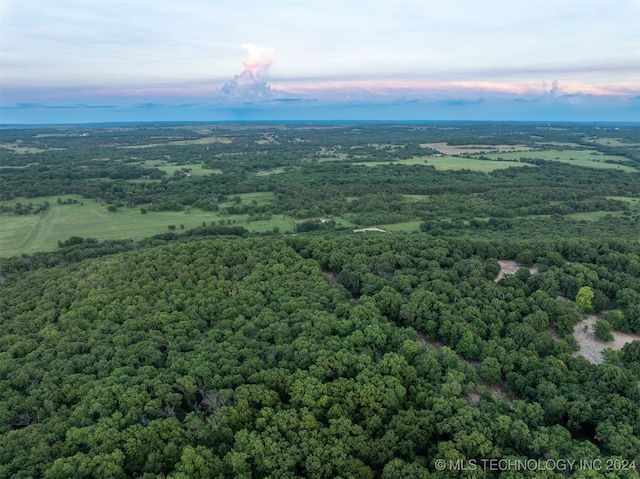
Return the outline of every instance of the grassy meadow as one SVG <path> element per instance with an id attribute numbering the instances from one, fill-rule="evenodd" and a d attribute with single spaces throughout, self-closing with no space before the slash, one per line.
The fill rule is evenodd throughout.
<path id="1" fill-rule="evenodd" d="M 107 205 L 72 195 L 37 198 L 33 200 L 20 199 L 2 202 L 7 206 L 17 202 L 38 204 L 48 200 L 50 208 L 42 214 L 21 216 L 5 215 L 0 216 L 0 257 L 6 257 L 37 252 L 55 250 L 59 241 L 64 241 L 73 236 L 102 240 L 125 239 L 139 239 L 170 231 L 169 226 L 173 224 L 178 232 L 206 225 L 226 225 L 241 226 L 252 232 L 276 231 L 281 234 L 294 231 L 296 220 L 291 216 L 276 214 L 266 220 L 251 220 L 248 215 L 221 215 L 217 212 L 205 211 L 193 208 L 177 212 L 169 211 L 141 213 L 140 208 L 120 207 L 115 213 L 107 211 Z M 240 197 L 242 204 L 253 203 L 260 205 L 269 204 L 274 198 L 271 192 L 257 192 L 229 196 L 231 201 L 219 205 L 224 207 L 234 204 L 233 198 Z M 575 220 L 595 221 L 608 215 L 616 217 L 624 216 L 622 211 L 595 211 L 566 215 Z M 419 232 L 420 220 L 390 224 L 375 225 L 389 232 Z M 630 203 L 632 213 L 640 213 L 640 199 L 629 197 L 610 197 Z M 354 228 L 355 224 L 338 216 L 335 220 L 338 228 Z M 75 204 L 57 204 L 58 197 L 62 200 L 74 198 L 79 201 Z M 425 195 L 405 195 L 409 200 L 417 201 L 424 199 Z"/>
<path id="2" fill-rule="evenodd" d="M 536 158 L 551 161 L 558 161 L 569 164 L 573 166 L 578 166 L 601 169 L 615 169 L 627 172 L 636 172 L 639 170 L 632 166 L 632 162 L 623 156 L 606 155 L 590 150 L 546 150 L 544 151 L 514 152 L 489 154 L 483 155 L 488 158 L 496 159 L 501 158 L 507 160 L 517 160 L 521 158 Z M 623 162 L 628 164 L 607 163 L 607 161 Z"/>
<path id="3" fill-rule="evenodd" d="M 250 221 L 248 215 L 221 216 L 216 212 L 188 209 L 177 212 L 169 211 L 141 213 L 140 208 L 120 207 L 115 213 L 107 211 L 107 205 L 72 195 L 44 197 L 33 200 L 20 199 L 2 203 L 7 205 L 18 202 L 38 204 L 48 200 L 50 208 L 42 214 L 21 216 L 5 215 L 0 216 L 0 256 L 5 257 L 41 251 L 50 251 L 57 248 L 58 241 L 64 241 L 73 236 L 102 240 L 117 239 L 140 239 L 169 231 L 168 226 L 176 225 L 176 232 L 182 231 L 181 224 L 185 230 L 207 225 L 224 223 L 244 227 L 250 231 L 262 232 L 272 230 L 276 226 L 280 232 L 293 231 L 293 218 L 281 215 L 275 215 L 269 220 Z M 258 204 L 267 204 L 273 197 L 272 193 L 259 192 L 235 195 L 242 198 L 242 203 L 254 201 Z M 74 198 L 79 201 L 75 204 L 57 204 L 57 198 L 65 199 Z"/>
<path id="4" fill-rule="evenodd" d="M 465 169 L 482 172 L 486 172 L 513 167 L 529 167 L 534 166 L 517 161 L 517 157 L 512 161 L 493 161 L 474 158 L 466 158 L 454 156 L 445 156 L 437 157 L 435 156 L 431 157 L 416 157 L 404 160 L 373 162 L 357 162 L 356 165 L 372 166 L 370 167 L 391 164 L 416 165 L 421 165 L 432 166 L 438 170 L 460 170 Z"/>

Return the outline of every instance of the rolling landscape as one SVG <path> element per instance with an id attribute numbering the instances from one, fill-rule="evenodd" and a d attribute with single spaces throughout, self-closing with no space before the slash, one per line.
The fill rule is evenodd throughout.
<path id="1" fill-rule="evenodd" d="M 510 0 L 273 0 L 0 0 L 0 479 L 640 479 L 640 8 L 640 1 Z"/>
<path id="2" fill-rule="evenodd" d="M 382 477 L 541 477 L 565 477 L 562 466 L 575 477 L 638 477 L 640 402 L 640 136 L 637 125 L 458 122 L 352 123 L 297 123 L 140 124 L 2 127 L 0 191 L 0 384 L 0 477 L 202 477 Z M 499 460 L 526 465 L 516 476 L 508 476 Z"/>

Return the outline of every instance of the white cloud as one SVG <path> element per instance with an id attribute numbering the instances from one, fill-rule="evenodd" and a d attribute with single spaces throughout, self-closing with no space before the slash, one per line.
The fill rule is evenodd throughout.
<path id="1" fill-rule="evenodd" d="M 275 48 L 279 59 L 270 69 L 270 83 L 300 78 L 379 80 L 420 79 L 438 81 L 495 81 L 542 81 L 554 77 L 596 85 L 620 83 L 638 85 L 640 38 L 640 1 L 620 0 L 615 3 L 586 0 L 577 9 L 575 0 L 532 0 L 524 2 L 501 0 L 470 1 L 384 0 L 374 2 L 331 0 L 273 0 L 167 1 L 135 0 L 3 0 L 0 19 L 2 86 L 59 86 L 146 87 L 195 82 L 215 84 L 219 87 L 232 80 L 242 67 L 241 45 L 250 42 Z"/>

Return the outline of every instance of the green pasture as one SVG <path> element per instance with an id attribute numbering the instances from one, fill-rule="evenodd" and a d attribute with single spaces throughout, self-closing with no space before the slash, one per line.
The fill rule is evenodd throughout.
<path id="1" fill-rule="evenodd" d="M 275 195 L 271 192 L 256 192 L 252 193 L 246 193 L 234 195 L 230 195 L 226 196 L 230 199 L 237 196 L 241 198 L 242 202 L 241 204 L 246 204 L 255 201 L 257 205 L 264 205 L 270 203 L 274 200 Z M 228 203 L 222 203 L 221 206 L 226 206 L 234 202 Z"/>
<path id="2" fill-rule="evenodd" d="M 168 225 L 176 225 L 176 232 L 184 231 L 180 227 L 184 224 L 184 230 L 202 226 L 203 222 L 207 225 L 218 224 L 223 220 L 225 225 L 231 220 L 231 225 L 244 227 L 251 231 L 267 231 L 276 226 L 282 231 L 293 230 L 293 219 L 276 215 L 270 220 L 255 221 L 250 222 L 247 215 L 220 216 L 218 212 L 212 212 L 193 209 L 177 212 L 170 211 L 141 213 L 140 208 L 120 207 L 116 213 L 107 211 L 107 204 L 71 195 L 43 197 L 30 200 L 20 199 L 4 202 L 5 206 L 18 202 L 40 204 L 47 200 L 50 204 L 50 208 L 42 214 L 24 216 L 0 215 L 0 256 L 5 257 L 34 252 L 55 250 L 59 241 L 64 241 L 73 236 L 102 240 L 117 239 L 140 239 L 168 231 Z M 259 205 L 268 203 L 273 197 L 273 193 L 259 193 L 238 194 L 244 204 L 253 200 Z M 74 198 L 78 200 L 78 204 L 57 204 L 57 199 Z M 230 202 L 222 205 L 234 204 Z"/>
<path id="3" fill-rule="evenodd" d="M 267 176 L 280 174 L 285 173 L 286 169 L 283 167 L 278 167 L 273 169 L 267 170 L 262 170 L 257 172 L 256 175 L 259 176 Z"/>
<path id="4" fill-rule="evenodd" d="M 203 164 L 194 164 L 184 165 L 168 164 L 170 165 L 158 166 L 154 166 L 158 169 L 162 171 L 166 171 L 168 175 L 173 175 L 177 171 L 185 169 L 188 169 L 191 176 L 203 176 L 211 174 L 221 174 L 223 170 L 217 169 L 209 169 L 203 168 Z"/>
<path id="5" fill-rule="evenodd" d="M 612 155 L 605 155 L 592 150 L 547 150 L 543 151 L 515 152 L 504 153 L 488 154 L 482 156 L 495 159 L 501 158 L 503 159 L 536 158 L 551 161 L 558 161 L 572 165 L 591 168 L 608 169 L 615 169 L 628 172 L 636 172 L 639 170 L 631 166 L 634 164 L 625 157 Z M 629 163 L 624 165 L 605 162 L 608 160 Z"/>
<path id="6" fill-rule="evenodd" d="M 417 220 L 414 221 L 404 222 L 393 224 L 388 224 L 377 226 L 385 231 L 392 232 L 415 232 L 420 231 L 420 224 L 423 221 Z"/>
<path id="7" fill-rule="evenodd" d="M 408 201 L 413 202 L 422 201 L 427 199 L 431 196 L 429 195 L 409 194 L 403 194 L 402 196 L 408 200 Z"/>
<path id="8" fill-rule="evenodd" d="M 357 162 L 353 164 L 368 166 L 376 166 L 393 164 L 414 165 L 425 165 L 432 166 L 439 170 L 459 170 L 466 169 L 475 171 L 486 172 L 513 167 L 533 166 L 525 163 L 521 163 L 517 161 L 497 161 L 483 160 L 475 158 L 465 158 L 453 156 L 429 157 L 416 157 L 404 160 L 373 162 Z"/>
<path id="9" fill-rule="evenodd" d="M 203 176 L 211 174 L 219 174 L 224 173 L 219 169 L 211 169 L 203 168 L 203 163 L 185 164 L 168 163 L 164 160 L 146 160 L 140 161 L 140 165 L 149 168 L 156 168 L 167 173 L 167 175 L 172 175 L 177 171 L 185 169 L 188 169 L 191 176 Z"/>
<path id="10" fill-rule="evenodd" d="M 640 208 L 640 198 L 621 196 L 608 196 L 607 198 L 620 201 L 625 202 L 629 204 L 631 210 L 639 210 Z"/>
<path id="11" fill-rule="evenodd" d="M 593 141 L 598 144 L 603 145 L 618 147 L 633 147 L 637 148 L 640 147 L 640 143 L 627 141 L 615 138 L 599 138 Z"/>
<path id="12" fill-rule="evenodd" d="M 274 215 L 270 220 L 264 220 L 248 221 L 248 217 L 243 217 L 241 218 L 243 222 L 238 222 L 237 224 L 242 226 L 251 232 L 262 232 L 273 231 L 275 226 L 279 233 L 290 233 L 294 232 L 295 224 L 304 220 L 297 220 L 289 216 L 278 214 L 280 215 Z M 351 222 L 342 218 L 332 218 L 336 223 L 336 228 L 353 228 L 356 226 Z"/>
<path id="13" fill-rule="evenodd" d="M 168 225 L 176 225 L 176 231 L 180 230 L 181 223 L 187 229 L 201 226 L 203 221 L 207 223 L 218 219 L 217 214 L 195 210 L 179 212 L 151 212 L 143 216 L 138 208 L 120 208 L 114 213 L 108 211 L 105 204 L 78 198 L 85 204 L 58 205 L 55 198 L 37 198 L 38 203 L 46 199 L 52 205 L 44 214 L 25 216 L 0 216 L 2 227 L 0 231 L 0 256 L 7 256 L 44 251 L 50 251 L 57 248 L 57 242 L 66 240 L 72 236 L 95 238 L 99 240 L 118 239 L 139 239 L 168 231 Z"/>
<path id="14" fill-rule="evenodd" d="M 550 147 L 573 148 L 579 148 L 583 146 L 579 143 L 571 142 L 549 141 L 541 141 L 543 140 L 535 142 L 541 147 L 544 148 L 545 146 Z"/>
<path id="15" fill-rule="evenodd" d="M 328 162 L 339 161 L 343 161 L 347 159 L 349 155 L 348 153 L 340 153 L 326 154 L 325 152 L 321 152 L 317 157 L 316 161 L 319 163 Z"/>
<path id="16" fill-rule="evenodd" d="M 284 215 L 274 214 L 271 219 L 251 221 L 248 215 L 238 215 L 222 216 L 217 212 L 204 211 L 197 209 L 189 209 L 178 212 L 169 211 L 141 213 L 139 207 L 133 208 L 121 207 L 114 213 L 107 210 L 108 205 L 73 195 L 58 196 L 29 199 L 18 199 L 2 203 L 6 205 L 12 205 L 18 202 L 40 204 L 47 200 L 51 206 L 44 214 L 23 216 L 0 215 L 0 256 L 5 257 L 28 253 L 56 250 L 58 241 L 64 241 L 73 236 L 88 238 L 95 238 L 100 241 L 112 239 L 142 239 L 156 234 L 168 232 L 169 225 L 174 225 L 177 233 L 207 224 L 241 226 L 252 232 L 260 232 L 273 231 L 275 227 L 279 233 L 293 232 L 295 224 L 294 218 Z M 229 201 L 219 204 L 224 207 L 236 204 L 233 200 L 236 196 L 241 198 L 241 204 L 254 203 L 260 205 L 268 204 L 273 200 L 274 194 L 270 192 L 256 192 L 233 195 L 229 195 Z M 78 200 L 78 204 L 57 204 L 58 199 L 74 198 Z M 353 227 L 352 223 L 342 219 L 336 219 L 337 227 Z"/>
<path id="17" fill-rule="evenodd" d="M 585 212 L 573 213 L 565 216 L 575 220 L 592 221 L 596 221 L 600 219 L 608 216 L 615 217 L 623 217 L 623 211 L 593 211 L 589 212 Z"/>

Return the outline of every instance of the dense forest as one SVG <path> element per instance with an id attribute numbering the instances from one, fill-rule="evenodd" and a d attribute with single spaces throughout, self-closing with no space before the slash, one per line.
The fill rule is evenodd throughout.
<path id="1" fill-rule="evenodd" d="M 144 238 L 95 238 L 74 230 L 50 249 L 0 258 L 0 478 L 98 478 L 425 478 L 429 477 L 520 478 L 636 478 L 640 476 L 640 136 L 637 125 L 444 124 L 150 125 L 2 129 L 0 182 L 0 221 L 12 227 L 26 220 L 97 205 L 116 218 L 128 210 L 138 217 L 202 211 L 215 216 L 195 228 L 170 228 Z M 589 360 L 576 334 L 587 331 L 589 318 L 596 319 L 593 332 L 602 344 L 611 344 L 598 361 Z M 285 217 L 293 219 L 290 232 L 275 226 L 261 232 L 250 231 L 254 223 Z M 614 334 L 637 339 L 613 348 Z M 248 193 L 269 193 L 265 201 L 249 200 Z M 462 168 L 441 168 L 443 161 L 464 162 Z M 382 227 L 375 230 L 354 233 L 353 228 Z M 503 467 L 499 460 L 528 467 Z M 497 165 L 484 172 L 476 165 Z"/>

